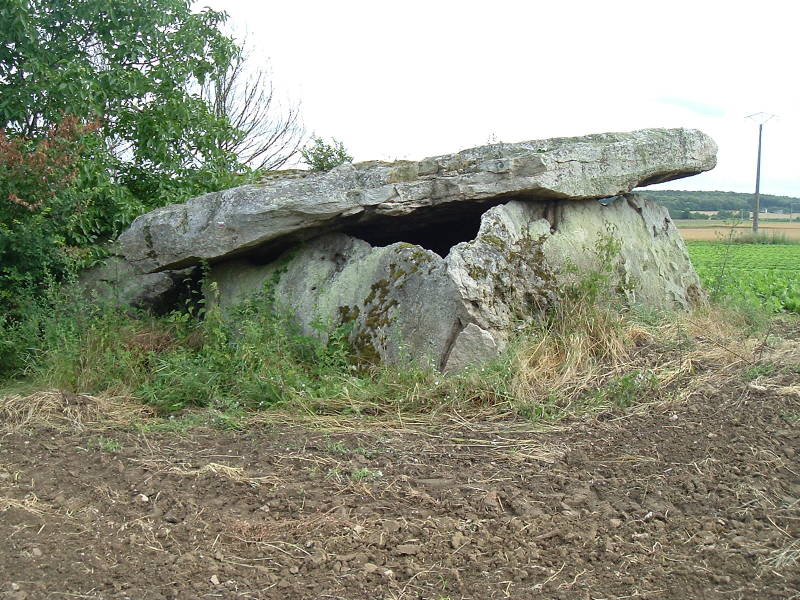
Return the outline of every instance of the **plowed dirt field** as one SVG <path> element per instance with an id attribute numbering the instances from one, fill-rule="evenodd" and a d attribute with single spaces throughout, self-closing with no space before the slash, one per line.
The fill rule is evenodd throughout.
<path id="1" fill-rule="evenodd" d="M 0 441 L 0 599 L 74 598 L 187 599 L 203 598 L 480 599 L 498 598 L 621 599 L 800 599 L 800 374 L 790 371 L 753 381 L 725 379 L 678 403 L 641 404 L 633 410 L 599 414 L 536 433 L 529 423 L 451 419 L 438 425 L 407 423 L 378 426 L 352 421 L 302 427 L 267 421 L 238 432 L 199 427 L 180 433 L 95 424 L 31 424 L 6 431 Z M 91 407 L 88 397 L 59 395 L 57 411 L 74 416 Z"/>

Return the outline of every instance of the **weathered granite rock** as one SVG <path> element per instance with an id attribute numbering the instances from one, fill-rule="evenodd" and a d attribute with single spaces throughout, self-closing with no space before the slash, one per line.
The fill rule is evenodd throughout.
<path id="1" fill-rule="evenodd" d="M 651 129 L 625 133 L 612 133 L 486 146 L 417 161 L 345 165 L 330 172 L 236 188 L 195 198 L 183 204 L 167 206 L 139 217 L 119 239 L 124 257 L 143 272 L 182 268 L 206 260 L 215 262 L 256 251 L 269 258 L 296 242 L 310 239 L 325 232 L 340 231 L 364 238 L 363 231 L 390 227 L 400 240 L 405 232 L 413 236 L 419 221 L 451 227 L 468 216 L 476 217 L 487 208 L 512 198 L 590 199 L 617 196 L 639 186 L 690 176 L 714 167 L 716 147 L 711 139 L 697 130 L 675 129 Z"/>
<path id="2" fill-rule="evenodd" d="M 608 273 L 610 286 L 620 288 L 630 301 L 663 308 L 685 307 L 702 299 L 699 281 L 691 265 L 684 245 L 665 208 L 629 194 L 606 205 L 578 200 L 555 201 L 547 199 L 514 200 L 490 208 L 482 217 L 476 238 L 453 246 L 445 257 L 415 245 L 401 242 L 378 248 L 344 233 L 327 234 L 300 246 L 267 265 L 256 265 L 243 258 L 218 263 L 209 271 L 218 302 L 224 309 L 268 285 L 279 306 L 293 313 L 307 335 L 323 335 L 315 324 L 324 323 L 327 331 L 343 324 L 351 325 L 350 341 L 363 358 L 394 363 L 413 362 L 451 372 L 487 361 L 504 348 L 519 326 L 541 315 L 541 310 L 558 300 L 559 291 L 576 278 L 599 272 Z"/>
<path id="3" fill-rule="evenodd" d="M 468 367 L 481 365 L 497 355 L 499 351 L 497 342 L 491 334 L 473 323 L 469 323 L 456 337 L 443 369 L 449 372 L 456 372 L 461 371 Z"/>
<path id="4" fill-rule="evenodd" d="M 120 257 L 112 256 L 99 265 L 86 270 L 81 274 L 78 283 L 83 290 L 93 297 L 115 302 L 120 305 L 144 309 L 159 314 L 174 308 L 180 297 L 189 291 L 185 282 L 193 278 L 197 279 L 193 268 L 155 273 L 142 274 L 129 263 Z"/>
<path id="5" fill-rule="evenodd" d="M 239 259 L 213 265 L 207 278 L 218 291 L 217 301 L 224 309 L 269 285 L 280 310 L 290 311 L 306 335 L 326 338 L 326 333 L 343 324 L 351 325 L 350 342 L 360 358 L 373 362 L 381 361 L 398 364 L 411 362 L 441 368 L 443 359 L 466 318 L 454 284 L 448 275 L 445 261 L 433 252 L 411 244 L 400 243 L 374 248 L 364 241 L 339 233 L 324 235 L 288 253 L 269 265 L 254 265 Z"/>

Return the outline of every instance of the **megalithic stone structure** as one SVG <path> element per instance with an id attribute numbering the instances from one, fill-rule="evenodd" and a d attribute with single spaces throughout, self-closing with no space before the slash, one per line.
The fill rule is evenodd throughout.
<path id="1" fill-rule="evenodd" d="M 490 145 L 418 161 L 372 162 L 341 166 L 325 174 L 298 173 L 203 196 L 141 215 L 119 239 L 122 254 L 131 265 L 146 273 L 178 269 L 208 261 L 220 304 L 230 306 L 273 280 L 277 304 L 290 311 L 308 334 L 322 335 L 311 323 L 323 320 L 333 327 L 348 322 L 353 346 L 365 359 L 399 363 L 411 361 L 450 371 L 490 359 L 508 343 L 520 322 L 534 318 L 558 299 L 559 291 L 580 272 L 605 271 L 627 301 L 661 307 L 686 307 L 704 297 L 679 234 L 664 208 L 629 193 L 637 187 L 693 175 L 715 167 L 717 145 L 699 130 L 651 129 L 639 131 Z"/>

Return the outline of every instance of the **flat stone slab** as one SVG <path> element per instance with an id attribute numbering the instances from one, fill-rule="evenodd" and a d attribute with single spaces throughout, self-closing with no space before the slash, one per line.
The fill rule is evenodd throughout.
<path id="1" fill-rule="evenodd" d="M 207 261 L 214 263 L 244 254 L 278 252 L 296 242 L 307 240 L 327 232 L 349 232 L 366 227 L 409 229 L 415 223 L 456 221 L 465 213 L 485 210 L 493 205 L 513 199 L 549 199 L 582 200 L 618 196 L 638 187 L 694 175 L 716 166 L 716 144 L 698 129 L 648 129 L 626 133 L 610 133 L 485 146 L 421 160 L 390 163 L 371 162 L 341 166 L 327 173 L 288 178 L 211 193 L 141 215 L 119 239 L 122 255 L 142 273 L 181 268 Z"/>

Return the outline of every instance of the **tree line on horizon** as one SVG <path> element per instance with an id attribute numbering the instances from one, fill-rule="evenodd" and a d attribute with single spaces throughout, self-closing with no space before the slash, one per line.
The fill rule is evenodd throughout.
<path id="1" fill-rule="evenodd" d="M 653 190 L 641 189 L 636 191 L 637 194 L 660 204 L 668 209 L 672 218 L 677 219 L 692 218 L 691 211 L 724 211 L 731 214 L 743 211 L 752 211 L 754 197 L 753 193 L 744 193 L 724 191 L 692 191 L 670 190 Z M 763 194 L 759 197 L 761 209 L 770 212 L 784 212 L 787 216 L 791 210 L 794 214 L 800 213 L 800 198 Z"/>

